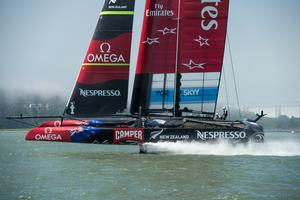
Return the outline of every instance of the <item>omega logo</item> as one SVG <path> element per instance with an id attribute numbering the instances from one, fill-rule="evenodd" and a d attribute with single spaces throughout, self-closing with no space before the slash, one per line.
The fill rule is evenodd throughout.
<path id="1" fill-rule="evenodd" d="M 46 127 L 44 131 L 46 132 L 44 133 L 52 133 L 52 128 L 48 127 L 47 128 Z"/>
<path id="2" fill-rule="evenodd" d="M 59 121 L 55 121 L 54 123 L 54 127 L 59 127 L 61 124 L 61 122 Z"/>
<path id="3" fill-rule="evenodd" d="M 100 52 L 103 53 L 110 53 L 111 51 L 110 52 L 111 48 L 111 45 L 109 43 L 105 42 L 106 43 L 102 43 L 100 46 Z"/>

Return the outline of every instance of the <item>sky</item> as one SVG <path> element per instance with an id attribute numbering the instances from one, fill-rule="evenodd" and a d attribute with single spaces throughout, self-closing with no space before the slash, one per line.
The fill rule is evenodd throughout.
<path id="1" fill-rule="evenodd" d="M 0 0 L 0 7 L 0 57 L 1 61 L 0 88 L 11 92 L 12 94 L 25 92 L 39 93 L 45 95 L 60 95 L 67 99 L 72 90 L 97 22 L 104 0 L 28 0 L 24 1 L 16 0 Z M 288 105 L 300 105 L 300 36 L 300 0 L 231 0 L 230 5 L 228 29 L 239 97 L 241 106 L 248 107 L 268 106 L 281 104 Z M 136 0 L 135 15 L 133 32 L 132 63 L 135 64 L 145 0 Z M 229 53 L 227 44 L 224 61 L 224 66 L 230 103 L 236 103 Z M 222 80 L 221 85 L 219 103 L 226 103 L 224 81 Z"/>

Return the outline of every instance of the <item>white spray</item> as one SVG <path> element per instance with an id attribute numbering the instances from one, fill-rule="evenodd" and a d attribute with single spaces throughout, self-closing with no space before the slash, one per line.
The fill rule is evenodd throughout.
<path id="1" fill-rule="evenodd" d="M 210 143 L 188 142 L 178 142 L 174 143 L 172 142 L 150 143 L 146 144 L 149 153 L 157 153 L 161 152 L 177 154 L 183 154 L 206 155 L 222 155 L 226 156 L 241 155 L 269 156 L 300 156 L 300 141 L 299 137 L 289 137 L 289 133 L 287 133 L 278 138 L 267 137 L 265 143 L 258 143 L 236 144 L 231 144 L 225 141 L 220 141 L 212 144 Z"/>

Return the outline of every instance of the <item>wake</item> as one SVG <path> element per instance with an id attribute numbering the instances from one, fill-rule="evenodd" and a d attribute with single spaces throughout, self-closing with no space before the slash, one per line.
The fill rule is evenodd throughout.
<path id="1" fill-rule="evenodd" d="M 178 142 L 174 143 L 170 142 L 152 143 L 147 143 L 147 149 L 148 153 L 165 153 L 180 154 L 203 155 L 221 155 L 225 156 L 244 155 L 267 156 L 300 156 L 300 141 L 291 138 L 281 139 L 277 138 L 267 140 L 263 143 L 258 143 L 236 144 L 231 144 L 225 141 L 220 141 L 216 143 L 211 144 L 207 143 L 187 142 Z"/>

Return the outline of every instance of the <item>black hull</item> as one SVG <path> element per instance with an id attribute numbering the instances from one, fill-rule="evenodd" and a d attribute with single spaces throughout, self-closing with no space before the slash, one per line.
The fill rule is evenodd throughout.
<path id="1" fill-rule="evenodd" d="M 147 153 L 147 143 L 170 142 L 199 142 L 203 143 L 208 142 L 215 142 L 219 140 L 224 140 L 234 144 L 237 143 L 258 142 L 260 143 L 264 141 L 264 133 L 255 131 L 252 129 L 230 128 L 201 129 L 173 128 L 147 128 L 143 129 L 143 137 L 142 141 L 137 138 L 126 139 L 124 140 L 116 141 L 116 131 L 111 129 L 106 129 L 103 133 L 101 137 L 94 138 L 91 140 L 97 143 L 120 144 L 139 144 L 140 149 L 140 153 Z M 130 128 L 122 129 L 122 128 L 118 130 L 130 130 Z"/>
<path id="2" fill-rule="evenodd" d="M 263 140 L 263 138 L 256 138 L 256 135 L 259 134 L 263 137 L 265 135 L 261 132 L 257 133 L 251 130 L 241 129 L 190 129 L 176 128 L 148 128 L 140 129 L 143 130 L 143 138 L 141 142 L 138 138 L 124 139 L 125 140 L 116 141 L 116 130 L 109 128 L 103 129 L 101 134 L 94 137 L 91 137 L 88 143 L 97 143 L 120 144 L 132 143 L 136 140 L 136 143 L 146 143 L 169 142 L 176 142 L 181 141 L 194 142 L 207 142 L 214 141 L 222 139 L 237 142 L 247 142 L 252 141 L 259 142 L 259 140 Z M 136 131 L 136 128 L 117 128 L 125 131 L 129 131 L 131 130 Z"/>

